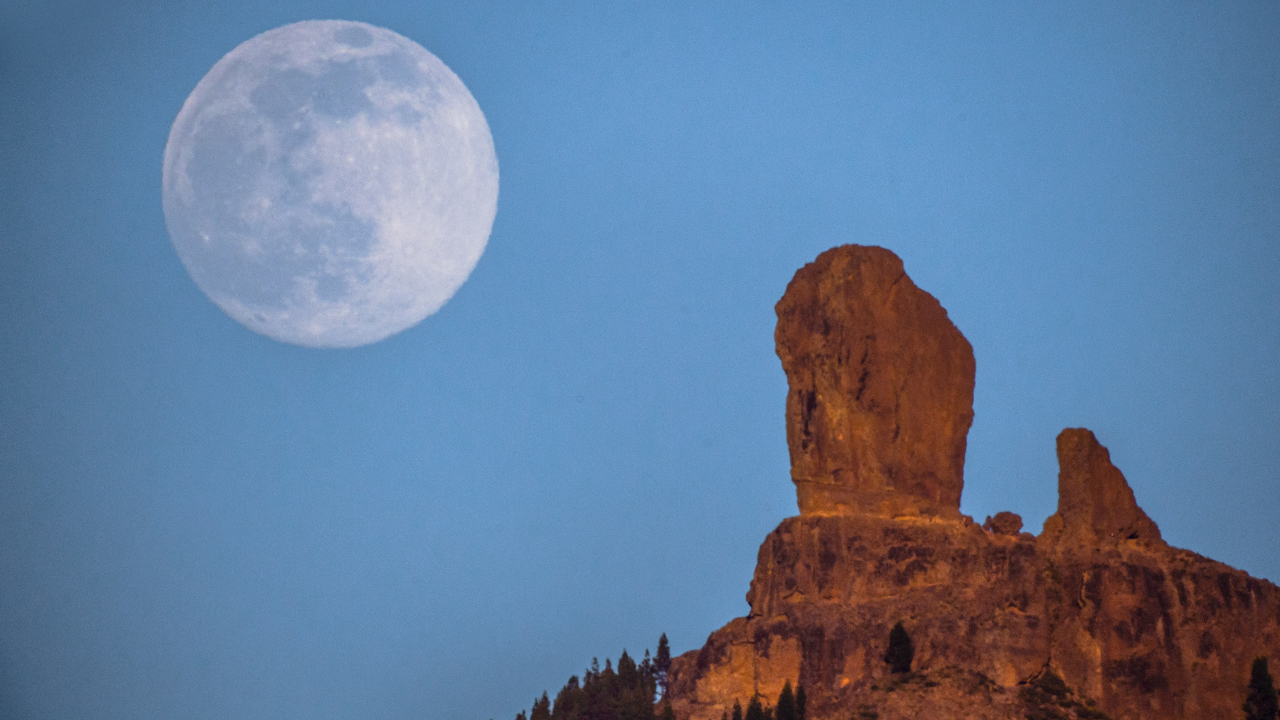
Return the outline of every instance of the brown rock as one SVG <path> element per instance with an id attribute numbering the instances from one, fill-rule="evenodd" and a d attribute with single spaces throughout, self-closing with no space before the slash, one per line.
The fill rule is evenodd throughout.
<path id="1" fill-rule="evenodd" d="M 763 542 L 747 599 L 751 612 L 711 634 L 703 648 L 674 659 L 669 674 L 671 702 L 680 720 L 717 720 L 738 700 L 744 707 L 754 694 L 772 704 L 785 681 L 806 688 L 809 720 L 914 718 L 1012 720 L 1032 717 L 1101 720 L 1236 720 L 1255 656 L 1280 657 L 1280 587 L 1163 542 L 1155 523 L 1139 508 L 1121 472 L 1089 430 L 1067 429 L 1058 436 L 1059 506 L 1039 538 L 1020 532 L 1021 517 L 1001 512 L 980 527 L 958 513 L 965 434 L 971 418 L 973 354 L 934 299 L 913 286 L 894 255 L 878 248 L 844 247 L 825 253 L 795 276 L 778 308 L 777 346 L 792 389 L 787 400 L 788 439 L 802 515 L 784 520 Z M 883 660 L 891 627 L 902 621 L 915 646 L 913 673 L 893 675 Z"/>
<path id="2" fill-rule="evenodd" d="M 1045 521 L 1045 535 L 1058 541 L 1086 547 L 1111 546 L 1124 541 L 1162 543 L 1158 527 L 1137 504 L 1133 493 L 1120 470 L 1111 463 L 1108 450 L 1099 443 L 1091 431 L 1079 428 L 1062 430 L 1057 439 L 1057 452 L 1060 466 L 1058 511 Z"/>
<path id="3" fill-rule="evenodd" d="M 1040 671 L 1051 651 L 1042 562 L 1033 539 L 989 535 L 970 523 L 888 518 L 864 514 L 847 516 L 804 515 L 784 520 L 760 548 L 757 568 L 747 596 L 751 612 L 712 634 L 703 650 L 676 658 L 672 667 L 672 691 L 678 718 L 714 720 L 737 699 L 744 704 L 756 691 L 772 702 L 784 680 L 806 687 L 811 719 L 846 718 L 860 705 L 868 703 L 872 687 L 891 678 L 884 658 L 891 627 L 901 620 L 915 644 L 915 670 L 930 671 L 957 666 L 995 680 L 997 685 L 1012 686 Z M 777 648 L 793 659 L 785 678 L 774 674 Z"/>
<path id="4" fill-rule="evenodd" d="M 702 649 L 674 658 L 670 676 L 673 705 L 680 720 L 718 720 L 736 699 L 744 705 L 756 693 L 773 703 L 785 681 L 805 686 L 811 720 L 847 720 L 868 706 L 887 719 L 953 706 L 951 713 L 928 715 L 945 720 L 982 717 L 1010 720 L 1034 717 L 1024 692 L 1048 671 L 1064 679 L 1076 711 L 1059 708 L 1068 719 L 1091 701 L 1114 720 L 1237 720 L 1253 657 L 1280 657 L 1280 587 L 1192 553 L 1165 545 L 1130 542 L 1103 548 L 1077 546 L 1029 536 L 985 533 L 975 524 L 865 515 L 787 518 L 762 544 L 748 598 L 751 612 L 712 634 Z M 918 681 L 909 698 L 887 690 L 897 683 L 883 660 L 891 627 L 900 620 L 913 638 Z M 964 676 L 968 694 L 947 678 Z"/>
<path id="5" fill-rule="evenodd" d="M 778 320 L 774 341 L 790 386 L 786 404 L 787 438 L 801 513 L 832 514 L 863 512 L 884 515 L 940 515 L 958 518 L 967 432 L 971 424 L 975 365 L 971 347 L 935 298 L 913 285 L 897 256 L 884 248 L 849 245 L 828 250 L 797 272 L 776 308 Z"/>
<path id="6" fill-rule="evenodd" d="M 982 525 L 983 529 L 999 535 L 1018 535 L 1022 529 L 1023 523 L 1021 516 L 1011 512 L 1005 511 L 997 513 L 995 517 L 988 516 Z"/>

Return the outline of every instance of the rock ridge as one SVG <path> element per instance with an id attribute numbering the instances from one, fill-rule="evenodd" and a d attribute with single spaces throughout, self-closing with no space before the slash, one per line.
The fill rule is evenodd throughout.
<path id="1" fill-rule="evenodd" d="M 806 687 L 811 720 L 932 717 L 996 720 L 1048 717 L 1126 720 L 1225 720 L 1238 718 L 1252 660 L 1261 654 L 1280 659 L 1280 587 L 1166 542 L 1095 435 L 1084 428 L 1065 429 L 1057 438 L 1059 504 L 1039 536 L 1022 531 L 1022 518 L 1004 511 L 980 525 L 959 513 L 965 438 L 972 416 L 973 352 L 936 300 L 910 282 L 898 258 L 885 249 L 846 246 L 827 251 L 797 273 L 778 305 L 777 350 L 788 378 L 787 434 L 800 515 L 785 519 L 763 542 L 747 596 L 750 612 L 712 633 L 703 647 L 672 660 L 669 695 L 680 720 L 713 720 L 757 694 L 772 702 L 786 681 Z M 902 621 L 916 646 L 914 672 L 896 677 L 883 662 L 890 627 Z"/>

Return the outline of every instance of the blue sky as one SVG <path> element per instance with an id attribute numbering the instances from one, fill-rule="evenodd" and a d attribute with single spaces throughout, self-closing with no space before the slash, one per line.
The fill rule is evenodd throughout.
<path id="1" fill-rule="evenodd" d="M 794 271 L 826 248 L 851 241 L 896 251 L 916 283 L 936 296 L 974 346 L 978 373 L 962 510 L 977 517 L 1013 509 L 1034 532 L 1056 505 L 1055 435 L 1065 426 L 1093 428 L 1169 542 L 1280 581 L 1280 279 L 1280 8 L 1273 3 L 819 3 L 661 4 L 434 2 L 21 3 L 0 1 L 0 667 L 0 716 L 19 718 L 506 718 L 598 657 L 653 647 L 663 631 L 681 653 L 741 613 L 759 542 L 795 508 L 784 436 L 785 379 L 773 350 L 773 307 Z M 488 248 L 468 282 L 438 314 L 387 341 L 355 350 L 318 351 L 276 343 L 236 325 L 198 291 L 169 244 L 160 204 L 160 159 L 172 119 L 204 72 L 240 42 L 281 24 L 320 17 L 359 20 L 389 28 L 425 46 L 461 76 L 487 115 L 502 172 L 498 214 Z"/>

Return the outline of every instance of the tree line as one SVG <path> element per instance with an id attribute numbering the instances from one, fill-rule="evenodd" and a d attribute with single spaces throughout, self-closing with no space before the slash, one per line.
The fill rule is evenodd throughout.
<path id="1" fill-rule="evenodd" d="M 520 711 L 514 720 L 676 720 L 669 698 L 668 675 L 671 663 L 670 649 L 665 633 L 659 638 L 657 653 L 651 658 L 647 648 L 639 664 L 623 649 L 615 667 L 608 657 L 602 670 L 596 658 L 581 677 L 571 676 L 553 699 L 545 692 L 535 700 L 528 711 Z M 761 696 L 752 697 L 745 710 L 737 700 L 731 713 L 725 711 L 723 720 L 805 720 L 806 698 L 803 686 L 794 690 L 787 680 L 774 706 L 765 705 Z"/>
<path id="2" fill-rule="evenodd" d="M 595 658 L 580 680 L 578 676 L 571 676 L 552 701 L 546 692 L 536 699 L 527 714 L 523 711 L 517 714 L 516 720 L 676 720 L 668 700 L 655 710 L 656 699 L 667 700 L 667 677 L 671 662 L 669 645 L 665 633 L 659 638 L 657 654 L 652 659 L 647 648 L 639 664 L 623 649 L 615 669 L 610 659 L 606 658 L 604 670 Z"/>

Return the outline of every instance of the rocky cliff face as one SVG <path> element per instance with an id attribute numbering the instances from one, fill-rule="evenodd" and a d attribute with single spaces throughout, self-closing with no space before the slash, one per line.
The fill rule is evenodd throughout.
<path id="1" fill-rule="evenodd" d="M 980 526 L 958 512 L 965 437 L 972 414 L 973 361 L 971 351 L 936 301 L 906 279 L 900 261 L 885 249 L 848 246 L 828 251 L 798 273 L 778 307 L 777 347 L 791 386 L 787 402 L 788 437 L 801 515 L 786 520 L 764 540 L 747 599 L 752 610 L 712 634 L 703 648 L 674 659 L 670 692 L 680 719 L 713 720 L 759 693 L 771 703 L 787 680 L 807 688 L 810 718 L 1076 718 L 1224 720 L 1238 717 L 1251 662 L 1258 655 L 1280 656 L 1280 588 L 1219 563 L 1167 545 L 1091 431 L 1070 428 L 1058 436 L 1059 506 L 1038 537 L 1021 531 L 1021 518 L 1004 512 Z M 914 675 L 892 675 L 883 660 L 890 628 L 901 620 L 915 643 Z"/>

